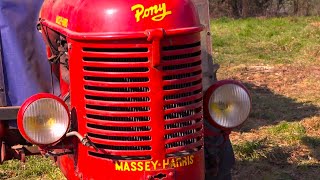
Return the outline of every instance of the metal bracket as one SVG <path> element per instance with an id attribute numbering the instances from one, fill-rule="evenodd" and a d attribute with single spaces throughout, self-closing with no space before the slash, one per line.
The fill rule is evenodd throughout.
<path id="1" fill-rule="evenodd" d="M 0 121 L 5 120 L 13 120 L 17 119 L 17 115 L 20 108 L 20 106 L 10 106 L 8 107 L 0 107 Z"/>

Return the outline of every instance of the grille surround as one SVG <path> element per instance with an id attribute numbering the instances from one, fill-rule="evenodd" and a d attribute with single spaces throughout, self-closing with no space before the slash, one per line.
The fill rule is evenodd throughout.
<path id="1" fill-rule="evenodd" d="M 80 131 L 88 136 L 96 148 L 84 148 L 88 155 L 93 158 L 117 160 L 139 160 L 164 159 L 168 157 L 179 156 L 193 153 L 201 150 L 203 146 L 202 93 L 201 46 L 199 33 L 164 38 L 160 43 L 159 49 L 155 48 L 152 42 L 142 39 L 135 44 L 122 40 L 113 45 L 111 41 L 91 42 L 76 42 L 72 50 L 77 49 L 82 60 L 78 65 L 79 69 L 77 79 L 83 88 L 81 98 L 82 106 L 76 105 L 81 109 L 83 119 L 81 124 Z M 160 54 L 160 65 L 155 67 L 153 62 L 155 51 Z"/>

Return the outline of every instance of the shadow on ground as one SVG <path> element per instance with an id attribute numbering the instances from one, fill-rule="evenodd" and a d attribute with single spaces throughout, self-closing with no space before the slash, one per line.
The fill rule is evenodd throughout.
<path id="1" fill-rule="evenodd" d="M 306 136 L 301 139 L 302 144 L 306 145 L 310 150 L 313 157 L 319 161 L 320 161 L 320 138 L 318 137 L 314 137 Z M 320 167 L 319 168 L 320 170 Z M 319 178 L 320 180 L 320 177 Z"/>
<path id="2" fill-rule="evenodd" d="M 236 153 L 245 152 L 245 156 L 250 157 L 251 158 L 239 158 L 237 161 L 232 173 L 233 179 L 237 180 L 240 179 L 272 179 L 287 180 L 320 179 L 319 174 L 320 164 L 319 166 L 320 154 L 320 137 L 305 135 L 299 139 L 300 144 L 289 146 L 283 146 L 279 144 L 273 144 L 271 145 L 266 142 L 250 145 L 250 149 L 238 149 Z M 307 118 L 318 117 L 320 114 L 320 107 L 315 105 L 310 102 L 298 102 L 297 100 L 275 93 L 267 87 L 257 85 L 250 83 L 244 83 L 251 93 L 252 97 L 252 111 L 248 120 L 239 128 L 235 131 L 244 132 L 248 132 L 252 130 L 256 130 L 263 126 L 276 125 L 283 121 L 288 122 L 296 122 L 301 121 Z M 237 145 L 233 146 L 236 150 Z"/>
<path id="3" fill-rule="evenodd" d="M 298 150 L 293 147 L 285 147 L 275 146 L 269 149 L 268 153 L 261 155 L 260 158 L 256 158 L 253 160 L 247 160 L 237 161 L 235 166 L 232 172 L 233 180 L 240 180 L 244 179 L 253 180 L 264 179 L 269 180 L 273 179 L 278 180 L 295 180 L 316 179 L 320 179 L 318 174 L 320 167 L 320 165 L 315 163 L 316 164 L 298 164 L 293 161 L 295 157 L 293 152 Z M 305 158 L 306 162 L 309 158 L 309 156 L 304 156 L 298 157 L 302 163 Z"/>
<path id="4" fill-rule="evenodd" d="M 292 122 L 295 121 L 299 121 L 305 118 L 312 117 L 320 114 L 320 107 L 318 107 L 309 102 L 304 103 L 298 102 L 294 99 L 278 94 L 276 94 L 266 87 L 261 86 L 257 86 L 253 84 L 249 83 L 244 83 L 249 90 L 251 94 L 252 98 L 252 110 L 249 119 L 237 130 L 244 132 L 259 128 L 259 127 L 269 125 L 273 125 L 277 124 L 282 121 Z"/>

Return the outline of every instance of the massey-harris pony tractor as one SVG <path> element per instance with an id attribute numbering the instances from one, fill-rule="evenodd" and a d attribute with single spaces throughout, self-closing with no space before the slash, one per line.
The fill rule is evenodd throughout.
<path id="1" fill-rule="evenodd" d="M 243 123 L 248 116 L 251 106 L 250 98 L 247 90 L 240 83 L 233 81 L 222 81 L 214 82 L 214 70 L 211 55 L 211 42 L 209 28 L 208 1 L 177 0 L 173 1 L 159 0 L 148 1 L 136 0 L 67 0 L 45 0 L 40 15 L 39 27 L 47 46 L 48 56 L 54 71 L 59 80 L 61 94 L 59 97 L 51 94 L 36 94 L 25 101 L 18 113 L 18 127 L 21 134 L 29 143 L 39 146 L 42 154 L 52 156 L 67 179 L 162 179 L 193 180 L 205 179 L 205 160 L 210 163 L 213 159 L 205 158 L 205 146 L 221 147 L 228 139 L 228 135 L 232 129 Z M 205 142 L 206 137 L 222 136 L 222 140 L 215 143 Z"/>

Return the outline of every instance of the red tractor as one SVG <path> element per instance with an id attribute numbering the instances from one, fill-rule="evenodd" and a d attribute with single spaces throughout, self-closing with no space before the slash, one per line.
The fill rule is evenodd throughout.
<path id="1" fill-rule="evenodd" d="M 64 175 L 69 179 L 165 179 L 190 180 L 205 179 L 205 159 L 205 147 L 211 145 L 205 141 L 205 137 L 224 137 L 220 142 L 216 142 L 215 149 L 228 140 L 230 131 L 244 122 L 249 115 L 251 104 L 249 93 L 243 85 L 234 81 L 215 81 L 213 64 L 211 54 L 211 38 L 209 27 L 208 2 L 204 0 L 177 0 L 173 1 L 159 0 L 150 1 L 132 0 L 94 0 L 46 0 L 42 7 L 38 28 L 46 43 L 47 53 L 55 75 L 59 80 L 61 96 L 43 93 L 36 94 L 25 101 L 19 111 L 17 120 L 19 131 L 26 141 L 39 147 L 41 153 L 54 158 Z"/>

